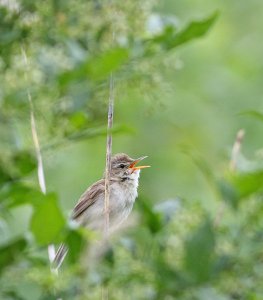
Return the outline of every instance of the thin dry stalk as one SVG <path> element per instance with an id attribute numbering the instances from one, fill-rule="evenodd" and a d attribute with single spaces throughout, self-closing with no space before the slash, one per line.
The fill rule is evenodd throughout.
<path id="1" fill-rule="evenodd" d="M 27 88 L 27 96 L 29 104 L 30 110 L 30 114 L 31 130 L 33 142 L 37 159 L 38 179 L 39 185 L 41 190 L 43 194 L 46 194 L 46 188 L 45 177 L 44 173 L 43 162 L 39 140 L 37 132 L 36 123 L 34 113 L 34 109 L 33 105 L 32 98 L 29 88 Z M 27 83 L 28 83 L 27 73 L 29 69 L 29 66 L 27 56 L 23 46 L 22 45 L 21 50 L 24 60 L 24 62 L 26 70 L 25 75 Z M 55 249 L 54 245 L 49 245 L 48 248 L 48 254 L 50 263 L 52 263 L 55 257 Z"/>
<path id="2" fill-rule="evenodd" d="M 107 240 L 109 228 L 109 221 L 110 189 L 110 178 L 111 166 L 112 144 L 112 129 L 113 123 L 114 101 L 114 82 L 113 75 L 111 72 L 110 79 L 109 93 L 108 114 L 107 136 L 106 155 L 106 160 L 105 181 L 105 189 L 104 210 L 104 231 L 105 237 Z"/>
<path id="3" fill-rule="evenodd" d="M 236 171 L 237 167 L 237 164 L 241 149 L 241 147 L 244 137 L 245 133 L 244 129 L 240 129 L 237 133 L 235 142 L 232 148 L 230 164 L 229 166 L 231 171 Z"/>
<path id="4" fill-rule="evenodd" d="M 109 292 L 108 287 L 102 286 L 101 293 L 101 298 L 104 300 L 108 300 L 109 298 Z"/>
<path id="5" fill-rule="evenodd" d="M 237 170 L 237 166 L 238 160 L 241 150 L 242 143 L 244 138 L 245 132 L 243 129 L 240 129 L 237 133 L 235 141 L 232 148 L 231 155 L 231 159 L 229 165 L 229 169 L 233 172 L 235 172 Z M 221 202 L 217 213 L 214 222 L 214 224 L 216 227 L 220 225 L 221 221 L 222 220 L 226 205 L 225 206 L 225 202 Z"/>
<path id="6" fill-rule="evenodd" d="M 110 195 L 110 179 L 111 167 L 112 145 L 112 128 L 113 124 L 114 104 L 114 77 L 111 71 L 109 81 L 109 90 L 108 113 L 107 134 L 106 155 L 105 178 L 105 187 L 104 210 L 104 237 L 107 241 L 109 232 L 109 221 L 110 223 L 109 217 Z M 110 0 L 109 3 L 112 13 L 112 18 L 111 22 L 112 28 L 112 32 L 111 43 L 114 44 L 115 36 L 114 20 L 115 18 L 115 9 L 114 11 L 112 0 Z M 102 297 L 103 299 L 107 299 L 107 297 Z"/>
<path id="7" fill-rule="evenodd" d="M 108 115 L 107 134 L 106 156 L 105 179 L 105 187 L 104 210 L 104 238 L 107 242 L 108 241 L 109 229 L 109 224 L 110 220 L 109 217 L 110 195 L 110 179 L 111 167 L 112 145 L 112 128 L 113 124 L 114 104 L 114 80 L 112 71 L 110 75 L 109 90 Z M 103 286 L 102 289 L 102 300 L 108 300 L 109 298 L 109 291 L 107 286 Z M 114 40 L 115 32 L 113 28 L 112 33 L 112 43 Z"/>

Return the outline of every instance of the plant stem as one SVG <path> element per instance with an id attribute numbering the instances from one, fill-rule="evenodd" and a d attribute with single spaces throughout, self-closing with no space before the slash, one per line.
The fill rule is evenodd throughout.
<path id="1" fill-rule="evenodd" d="M 104 219 L 105 217 L 104 230 L 105 237 L 107 240 L 108 236 L 109 224 L 109 212 L 110 190 L 110 178 L 111 166 L 112 144 L 112 128 L 113 124 L 114 102 L 114 82 L 113 75 L 111 72 L 110 78 L 109 93 L 108 114 L 107 135 L 106 156 L 106 160 L 105 181 L 105 189 L 104 210 Z"/>

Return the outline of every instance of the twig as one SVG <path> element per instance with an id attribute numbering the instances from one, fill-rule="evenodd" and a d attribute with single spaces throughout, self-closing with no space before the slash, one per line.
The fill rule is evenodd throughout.
<path id="1" fill-rule="evenodd" d="M 229 169 L 233 172 L 235 172 L 237 170 L 237 166 L 238 160 L 240 154 L 242 142 L 244 138 L 245 132 L 243 129 L 240 129 L 237 133 L 235 141 L 232 148 L 231 155 L 231 159 L 229 165 Z M 224 213 L 225 207 L 226 207 L 225 202 L 221 202 L 217 213 L 214 222 L 214 226 L 219 226 L 219 223 L 220 225 Z"/>
<path id="2" fill-rule="evenodd" d="M 107 130 L 108 128 L 107 137 L 106 156 L 106 160 L 105 181 L 105 189 L 104 210 L 104 230 L 105 238 L 109 237 L 108 236 L 109 226 L 109 212 L 110 190 L 110 179 L 111 165 L 112 143 L 112 129 L 113 123 L 114 101 L 114 82 L 113 75 L 111 72 L 110 79 L 109 93 L 108 114 L 108 121 Z"/>
<path id="3" fill-rule="evenodd" d="M 220 225 L 224 212 L 225 208 L 225 202 L 221 202 L 217 211 L 216 215 L 214 219 L 214 226 L 217 227 Z"/>
<path id="4" fill-rule="evenodd" d="M 105 187 L 104 210 L 104 239 L 108 242 L 109 229 L 109 225 L 110 221 L 109 216 L 110 194 L 110 179 L 111 167 L 112 145 L 112 128 L 113 124 L 114 104 L 114 81 L 113 74 L 111 71 L 109 81 L 109 91 L 108 112 L 107 135 L 106 156 L 105 179 Z M 109 291 L 107 286 L 102 286 L 102 294 L 101 296 L 102 300 L 109 300 Z M 112 21 L 112 43 L 114 42 L 115 32 L 114 28 L 114 24 Z M 111 0 L 110 1 L 110 5 L 112 5 Z"/>
<path id="5" fill-rule="evenodd" d="M 58 139 L 54 141 L 52 141 L 46 144 L 41 146 L 42 153 L 48 150 L 52 150 L 59 147 L 67 146 L 68 142 L 70 141 L 77 142 L 96 137 L 101 136 L 107 136 L 108 130 L 107 131 L 107 126 L 99 126 L 101 127 L 88 128 L 76 133 L 73 133 L 61 139 Z M 133 134 L 134 130 L 131 128 L 123 124 L 115 124 L 111 131 L 112 134 L 120 134 L 124 133 Z"/>
<path id="6" fill-rule="evenodd" d="M 235 142 L 232 148 L 230 164 L 230 166 L 229 166 L 231 171 L 236 171 L 237 167 L 238 157 L 239 157 L 241 148 L 242 142 L 244 138 L 245 133 L 244 129 L 240 129 L 237 133 Z"/>
<path id="7" fill-rule="evenodd" d="M 43 194 L 46 194 L 46 188 L 45 177 L 44 173 L 43 162 L 39 140 L 37 132 L 36 123 L 34 113 L 34 109 L 33 105 L 32 98 L 29 88 L 27 86 L 27 96 L 29 104 L 30 109 L 30 113 L 31 131 L 36 155 L 37 159 L 38 179 L 39 185 L 41 190 Z M 27 56 L 23 46 L 21 46 L 21 51 L 24 59 L 24 63 L 26 68 L 25 77 L 28 85 L 28 79 L 27 74 L 29 67 Z M 52 263 L 55 257 L 55 249 L 54 245 L 49 245 L 48 248 L 48 253 L 50 264 Z"/>
<path id="8" fill-rule="evenodd" d="M 101 293 L 101 298 L 104 299 L 108 299 L 109 298 L 109 294 L 108 287 L 102 286 Z"/>
<path id="9" fill-rule="evenodd" d="M 109 91 L 108 112 L 107 135 L 106 156 L 105 179 L 105 188 L 104 211 L 104 238 L 108 240 L 109 222 L 110 222 L 109 217 L 109 213 L 110 191 L 110 178 L 111 166 L 112 144 L 112 128 L 113 124 L 114 102 L 114 81 L 113 74 L 111 71 L 109 81 Z M 114 43 L 115 33 L 113 18 L 111 22 L 112 28 L 112 44 Z M 112 9 L 112 1 L 110 0 L 109 4 Z M 102 298 L 104 299 L 108 299 L 108 295 Z"/>

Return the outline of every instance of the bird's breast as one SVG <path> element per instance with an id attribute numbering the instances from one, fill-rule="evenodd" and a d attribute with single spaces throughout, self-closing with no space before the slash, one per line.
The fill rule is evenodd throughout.
<path id="1" fill-rule="evenodd" d="M 138 194 L 137 195 L 138 182 L 130 181 L 117 183 L 113 185 L 112 185 L 110 193 L 110 222 L 117 224 L 122 222 L 127 218 L 131 211 L 136 198 Z"/>
<path id="2" fill-rule="evenodd" d="M 120 208 L 128 206 L 133 204 L 138 194 L 137 193 L 138 183 L 133 181 L 127 181 L 123 182 L 119 182 L 111 186 L 110 197 L 111 204 L 117 208 L 119 207 Z"/>

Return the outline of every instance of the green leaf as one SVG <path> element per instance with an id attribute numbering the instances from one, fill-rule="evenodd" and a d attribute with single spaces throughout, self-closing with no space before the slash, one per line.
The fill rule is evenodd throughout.
<path id="1" fill-rule="evenodd" d="M 238 115 L 243 116 L 249 116 L 262 122 L 263 122 L 263 113 L 256 111 L 251 110 L 249 111 L 245 111 L 238 114 Z"/>
<path id="2" fill-rule="evenodd" d="M 42 202 L 45 197 L 40 191 L 32 187 L 26 185 L 20 182 L 13 182 L 3 186 L 0 190 L 0 199 L 5 206 L 9 208 L 21 205 L 28 203 L 32 205 L 36 205 L 41 202 Z"/>
<path id="3" fill-rule="evenodd" d="M 27 244 L 26 240 L 24 238 L 20 238 L 20 239 L 11 242 L 7 245 L 0 247 L 0 272 L 6 267 L 14 262 L 25 248 Z"/>
<path id="4" fill-rule="evenodd" d="M 47 195 L 42 203 L 36 206 L 33 214 L 31 219 L 31 223 L 30 227 L 32 232 L 34 235 L 37 242 L 42 245 L 46 245 L 55 241 L 58 236 L 61 232 L 65 225 L 65 221 L 63 216 L 59 208 L 57 203 L 57 199 L 54 194 Z"/>
<path id="5" fill-rule="evenodd" d="M 90 78 L 96 80 L 104 78 L 108 76 L 111 72 L 116 70 L 117 69 L 127 61 L 129 57 L 129 53 L 127 49 L 125 48 L 114 48 L 116 49 L 112 49 L 98 57 L 94 59 L 87 64 L 87 71 L 89 75 Z"/>
<path id="6" fill-rule="evenodd" d="M 128 61 L 129 57 L 129 53 L 128 49 L 124 48 L 117 47 L 109 50 L 103 53 L 96 57 L 88 58 L 85 62 L 74 69 L 70 71 L 64 73 L 59 76 L 59 81 L 62 86 L 67 84 L 71 81 L 73 81 L 87 78 L 91 80 L 100 80 L 105 78 L 113 71 L 115 71 L 126 62 Z"/>
<path id="7" fill-rule="evenodd" d="M 213 227 L 210 220 L 209 222 L 208 218 L 190 237 L 185 244 L 185 256 L 184 260 L 185 268 L 187 271 L 196 282 L 204 282 L 210 278 L 212 269 L 214 253 L 215 241 Z"/>
<path id="8" fill-rule="evenodd" d="M 84 241 L 83 236 L 80 231 L 76 230 L 69 230 L 66 237 L 65 243 L 68 247 L 69 248 L 68 255 L 68 260 L 70 263 L 74 263 L 78 261 L 80 255 L 84 247 L 85 242 Z"/>
<path id="9" fill-rule="evenodd" d="M 160 212 L 156 211 L 155 212 L 149 204 L 149 200 L 148 202 L 147 199 L 141 199 L 137 202 L 139 205 L 142 213 L 141 214 L 143 221 L 149 230 L 154 234 L 158 232 L 163 228 L 162 215 Z"/>
<path id="10" fill-rule="evenodd" d="M 263 184 L 262 186 L 263 179 L 263 171 L 259 169 L 259 171 L 248 173 L 241 174 L 234 176 L 233 175 L 232 181 L 238 192 L 240 198 L 244 198 L 249 196 L 254 193 L 263 191 Z"/>
<path id="11" fill-rule="evenodd" d="M 70 141 L 74 141 L 75 142 L 92 138 L 100 136 L 106 136 L 107 134 L 107 129 L 106 125 L 101 127 L 89 128 L 67 135 L 63 140 L 55 140 L 55 141 L 48 144 L 42 146 L 42 150 L 44 151 L 48 149 L 55 148 L 60 146 L 65 145 Z M 131 127 L 128 126 L 124 124 L 115 124 L 112 129 L 111 132 L 113 134 L 134 134 L 135 130 Z"/>
<path id="12" fill-rule="evenodd" d="M 171 50 L 172 49 L 188 42 L 194 39 L 204 36 L 215 22 L 218 16 L 218 12 L 216 12 L 212 14 L 212 15 L 205 19 L 200 21 L 193 21 L 182 30 L 178 32 L 177 32 L 175 28 L 170 25 L 169 26 L 165 28 L 164 32 L 157 36 L 158 37 L 153 38 L 152 42 L 153 42 L 158 45 L 158 44 L 163 48 L 167 50 Z"/>
<path id="13" fill-rule="evenodd" d="M 0 163 L 0 185 L 4 184 L 4 183 L 12 180 L 12 178 L 3 166 Z"/>
<path id="14" fill-rule="evenodd" d="M 15 287 L 15 290 L 13 290 L 14 294 L 12 299 L 17 299 L 36 300 L 40 300 L 44 298 L 41 298 L 41 294 L 42 294 L 40 286 L 31 281 L 28 280 L 24 278 L 23 279 L 21 278 L 17 283 Z"/>
<path id="15" fill-rule="evenodd" d="M 193 39 L 201 37 L 205 35 L 214 23 L 216 20 L 218 16 L 218 12 L 216 12 L 212 14 L 212 15 L 205 19 L 201 21 L 194 21 L 189 24 L 185 29 L 178 33 L 176 35 L 171 46 L 173 48 L 183 44 Z"/>
<path id="16" fill-rule="evenodd" d="M 220 192 L 224 200 L 228 201 L 234 208 L 237 208 L 239 201 L 244 199 L 256 193 L 261 193 L 263 190 L 263 184 L 262 186 L 263 178 L 263 171 L 259 170 L 254 172 L 237 174 L 232 174 L 225 179 L 218 181 L 218 187 Z"/>
<path id="17" fill-rule="evenodd" d="M 27 151 L 22 151 L 15 153 L 13 157 L 13 160 L 17 169 L 21 176 L 26 175 L 33 171 L 36 167 L 37 165 L 35 157 L 33 156 L 31 152 Z"/>
<path id="18" fill-rule="evenodd" d="M 220 193 L 223 199 L 224 200 L 230 204 L 233 208 L 237 208 L 238 204 L 239 197 L 238 192 L 234 186 L 228 181 L 223 179 L 222 179 L 217 182 L 217 186 Z"/>
<path id="19" fill-rule="evenodd" d="M 80 111 L 77 111 L 71 115 L 69 120 L 73 128 L 78 129 L 78 130 L 84 128 L 87 124 L 88 120 L 87 116 L 84 112 Z"/>

